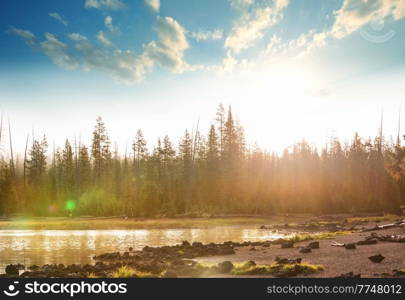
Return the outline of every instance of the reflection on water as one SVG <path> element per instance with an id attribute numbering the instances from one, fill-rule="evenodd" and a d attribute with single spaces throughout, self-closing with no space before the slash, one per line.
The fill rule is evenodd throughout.
<path id="1" fill-rule="evenodd" d="M 93 263 L 92 259 L 93 255 L 109 252 L 125 251 L 130 247 L 141 249 L 145 246 L 158 246 L 179 244 L 185 239 L 191 242 L 198 241 L 204 243 L 220 243 L 231 240 L 236 242 L 270 240 L 286 236 L 281 233 L 275 233 L 265 230 L 234 226 L 226 226 L 222 227 L 194 229 L 166 229 L 136 230 L 0 230 L 0 273 L 3 273 L 5 265 L 20 263 L 27 266 L 35 264 L 40 265 L 57 263 L 70 264 L 82 264 Z"/>

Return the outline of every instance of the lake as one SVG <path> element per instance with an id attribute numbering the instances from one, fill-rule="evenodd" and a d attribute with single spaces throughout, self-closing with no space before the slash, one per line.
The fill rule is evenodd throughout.
<path id="1" fill-rule="evenodd" d="M 238 226 L 219 226 L 221 227 L 190 229 L 146 229 L 136 230 L 0 230 L 0 273 L 3 273 L 5 265 L 19 263 L 28 266 L 32 265 L 57 264 L 90 264 L 94 263 L 92 256 L 108 252 L 126 251 L 130 246 L 137 250 L 147 246 L 155 246 L 174 245 L 186 240 L 190 242 L 215 243 L 220 243 L 231 240 L 237 242 L 271 240 L 286 237 L 287 233 L 275 232 L 254 227 Z"/>

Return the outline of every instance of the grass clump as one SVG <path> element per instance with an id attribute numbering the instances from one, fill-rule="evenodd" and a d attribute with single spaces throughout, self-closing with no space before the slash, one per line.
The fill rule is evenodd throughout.
<path id="1" fill-rule="evenodd" d="M 353 233 L 350 231 L 337 231 L 335 232 L 316 233 L 314 234 L 296 234 L 290 238 L 288 239 L 291 241 L 295 243 L 295 242 L 299 242 L 312 240 L 321 239 L 329 239 L 334 238 L 337 236 L 343 235 L 347 235 Z"/>
<path id="2" fill-rule="evenodd" d="M 274 263 L 270 265 L 257 265 L 253 262 L 250 261 L 236 264 L 235 264 L 231 274 L 236 275 L 272 275 L 280 277 L 290 277 L 302 275 L 307 275 L 315 273 L 324 270 L 324 267 L 321 265 L 315 265 L 307 263 L 282 264 Z"/>
<path id="3" fill-rule="evenodd" d="M 157 276 L 153 276 L 151 273 L 147 272 L 142 272 L 127 266 L 123 266 L 118 269 L 112 274 L 112 278 L 148 278 L 155 277 Z"/>

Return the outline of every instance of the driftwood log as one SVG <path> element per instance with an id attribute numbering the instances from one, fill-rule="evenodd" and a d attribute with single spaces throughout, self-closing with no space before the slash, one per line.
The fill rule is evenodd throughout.
<path id="1" fill-rule="evenodd" d="M 396 228 L 405 226 L 405 220 L 403 220 L 393 223 L 381 225 L 376 224 L 375 227 L 363 229 L 362 232 L 366 232 L 379 230 L 383 230 L 392 228 Z"/>

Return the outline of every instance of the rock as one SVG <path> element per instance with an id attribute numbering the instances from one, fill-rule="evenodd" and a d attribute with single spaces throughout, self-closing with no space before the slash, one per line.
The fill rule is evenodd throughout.
<path id="1" fill-rule="evenodd" d="M 350 273 L 345 273 L 340 275 L 340 276 L 337 277 L 339 278 L 360 278 L 361 276 L 361 274 L 355 274 L 352 272 L 348 272 Z"/>
<path id="2" fill-rule="evenodd" d="M 187 241 L 183 241 L 182 244 L 183 247 L 190 247 L 191 246 L 189 242 Z"/>
<path id="3" fill-rule="evenodd" d="M 5 273 L 8 275 L 13 276 L 17 276 L 19 275 L 19 271 L 17 267 L 15 265 L 9 264 L 11 265 L 7 265 L 5 269 Z"/>
<path id="4" fill-rule="evenodd" d="M 298 251 L 301 253 L 310 253 L 312 250 L 312 248 L 308 247 L 303 247 Z"/>
<path id="5" fill-rule="evenodd" d="M 356 244 L 354 243 L 346 243 L 344 247 L 349 250 L 353 250 L 356 249 Z"/>
<path id="6" fill-rule="evenodd" d="M 318 249 L 320 248 L 319 243 L 319 241 L 315 241 L 308 244 L 309 249 L 310 248 L 313 249 Z"/>
<path id="7" fill-rule="evenodd" d="M 25 265 L 19 263 L 14 266 L 19 270 L 25 270 Z"/>
<path id="8" fill-rule="evenodd" d="M 128 250 L 130 252 L 134 251 L 133 250 L 133 247 L 129 247 Z"/>
<path id="9" fill-rule="evenodd" d="M 39 268 L 39 266 L 35 265 L 33 265 L 28 268 L 28 269 L 33 271 L 37 271 Z"/>
<path id="10" fill-rule="evenodd" d="M 372 256 L 368 257 L 368 259 L 375 263 L 379 263 L 381 262 L 386 258 L 380 254 L 379 254 Z"/>
<path id="11" fill-rule="evenodd" d="M 28 276 L 32 273 L 30 272 L 26 271 L 24 272 L 19 276 L 22 277 L 30 277 Z"/>
<path id="12" fill-rule="evenodd" d="M 256 251 L 256 249 L 257 248 L 254 247 L 250 248 L 250 251 Z"/>
<path id="13" fill-rule="evenodd" d="M 292 277 L 297 276 L 303 273 L 304 269 L 304 267 L 299 264 L 296 264 L 292 267 L 294 268 L 289 268 L 286 270 L 280 268 L 280 270 L 273 274 L 277 277 Z"/>
<path id="14" fill-rule="evenodd" d="M 264 225 L 260 226 L 260 229 L 266 229 L 266 227 L 267 226 Z"/>
<path id="15" fill-rule="evenodd" d="M 144 252 L 148 252 L 152 251 L 152 248 L 148 246 L 146 246 L 141 250 Z"/>
<path id="16" fill-rule="evenodd" d="M 281 265 L 284 264 L 300 264 L 302 260 L 302 258 L 291 259 L 285 258 L 281 258 L 277 256 L 275 259 L 276 262 Z"/>
<path id="17" fill-rule="evenodd" d="M 294 242 L 290 241 L 283 241 L 281 244 L 281 248 L 293 248 L 294 246 Z"/>
<path id="18" fill-rule="evenodd" d="M 400 276 L 405 275 L 405 269 L 399 269 L 401 270 L 394 269 L 396 270 L 393 270 L 394 275 L 396 276 Z"/>
<path id="19" fill-rule="evenodd" d="M 232 262 L 228 261 L 225 261 L 218 264 L 218 272 L 222 274 L 227 274 L 232 270 L 234 266 L 233 266 Z"/>

